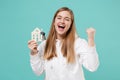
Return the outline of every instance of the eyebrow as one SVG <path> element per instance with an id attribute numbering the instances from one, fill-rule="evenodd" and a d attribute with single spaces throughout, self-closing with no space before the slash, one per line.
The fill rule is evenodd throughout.
<path id="1" fill-rule="evenodd" d="M 56 17 L 63 17 L 61 15 L 57 15 Z M 70 19 L 72 18 L 69 17 L 64 17 Z"/>

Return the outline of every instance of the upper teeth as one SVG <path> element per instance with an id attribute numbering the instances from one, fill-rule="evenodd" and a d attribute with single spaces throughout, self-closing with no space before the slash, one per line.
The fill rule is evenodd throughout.
<path id="1" fill-rule="evenodd" d="M 64 25 L 59 25 L 60 27 L 64 27 Z"/>

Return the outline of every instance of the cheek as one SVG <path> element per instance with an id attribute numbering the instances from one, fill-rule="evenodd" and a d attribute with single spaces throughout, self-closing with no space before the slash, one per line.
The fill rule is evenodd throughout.
<path id="1" fill-rule="evenodd" d="M 57 21 L 55 20 L 54 22 L 54 26 L 56 26 L 57 25 Z"/>
<path id="2" fill-rule="evenodd" d="M 57 26 L 57 23 L 59 22 L 55 21 L 54 24 L 54 26 Z"/>
<path id="3" fill-rule="evenodd" d="M 58 23 L 60 21 L 57 19 L 55 19 L 54 23 Z"/>
<path id="4" fill-rule="evenodd" d="M 67 26 L 68 30 L 71 26 L 71 23 L 68 23 Z"/>
<path id="5" fill-rule="evenodd" d="M 54 23 L 55 32 L 57 29 L 57 25 L 58 24 Z"/>

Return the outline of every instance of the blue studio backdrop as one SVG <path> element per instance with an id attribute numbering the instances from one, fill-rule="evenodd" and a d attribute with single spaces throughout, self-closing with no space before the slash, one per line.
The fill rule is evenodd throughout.
<path id="1" fill-rule="evenodd" d="M 30 61 L 29 50 L 27 44 L 28 40 L 32 39 L 31 38 L 31 33 L 36 27 L 41 28 L 42 28 L 46 35 L 47 37 L 50 27 L 54 14 L 56 11 L 58 9 L 65 6 L 70 8 L 73 10 L 75 17 L 75 21 L 78 34 L 83 38 L 87 39 L 86 29 L 89 27 L 94 27 L 96 30 L 96 35 L 95 39 L 96 45 L 100 60 L 100 65 L 97 71 L 92 73 L 84 69 L 86 80 L 120 80 L 120 75 L 119 77 L 120 71 L 120 61 L 119 63 L 120 57 L 120 35 L 119 37 L 120 31 L 119 32 L 120 26 L 120 0 L 0 0 L 0 80 L 44 80 L 45 75 L 37 76 L 34 74 L 30 66 Z"/>

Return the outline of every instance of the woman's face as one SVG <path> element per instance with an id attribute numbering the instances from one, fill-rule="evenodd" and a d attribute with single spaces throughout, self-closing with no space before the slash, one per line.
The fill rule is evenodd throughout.
<path id="1" fill-rule="evenodd" d="M 56 32 L 57 32 L 57 36 L 64 36 L 65 34 L 69 29 L 71 25 L 71 21 L 72 22 L 70 13 L 67 11 L 62 11 L 58 13 L 55 19 L 55 20 L 54 24 Z"/>

